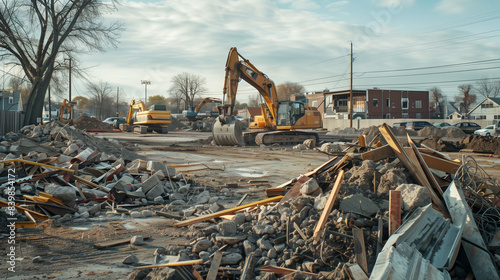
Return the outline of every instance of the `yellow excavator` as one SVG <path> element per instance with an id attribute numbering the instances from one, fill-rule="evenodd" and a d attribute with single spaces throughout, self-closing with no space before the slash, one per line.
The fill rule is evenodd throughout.
<path id="1" fill-rule="evenodd" d="M 71 123 L 73 120 L 73 106 L 76 105 L 76 102 L 71 102 L 66 99 L 64 99 L 61 106 L 61 110 L 59 116 L 59 121 L 65 123 Z"/>
<path id="2" fill-rule="evenodd" d="M 292 144 L 301 143 L 307 139 L 319 140 L 318 134 L 312 131 L 301 131 L 296 129 L 309 129 L 322 128 L 322 120 L 320 112 L 315 108 L 298 101 L 279 101 L 274 82 L 247 60 L 233 47 L 229 52 L 226 64 L 223 96 L 224 104 L 218 106 L 219 114 L 213 127 L 213 137 L 216 144 L 229 146 L 240 145 L 263 144 L 267 145 L 274 144 Z M 249 128 L 261 130 L 243 135 L 242 129 L 243 125 L 239 124 L 234 115 L 237 90 L 240 79 L 245 81 L 258 90 L 265 102 L 260 106 L 262 115 L 254 117 L 254 122 L 250 123 Z"/>
<path id="3" fill-rule="evenodd" d="M 126 122 L 125 124 L 120 124 L 120 130 L 129 132 L 133 132 L 143 134 L 150 132 L 164 133 L 168 133 L 167 127 L 171 122 L 171 112 L 166 110 L 166 105 L 152 105 L 148 110 L 142 101 L 138 100 L 132 100 L 129 105 L 129 109 L 127 113 Z"/>
<path id="4" fill-rule="evenodd" d="M 207 97 L 208 98 L 204 98 L 194 109 L 186 111 L 185 115 L 188 120 L 191 121 L 195 121 L 200 118 L 199 113 L 200 109 L 207 103 L 211 102 L 216 103 L 222 103 L 222 102 L 219 98 Z M 211 117 L 211 115 L 206 115 L 206 117 Z"/>

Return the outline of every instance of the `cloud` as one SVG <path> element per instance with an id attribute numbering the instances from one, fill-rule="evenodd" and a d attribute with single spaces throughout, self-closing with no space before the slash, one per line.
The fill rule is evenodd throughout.
<path id="1" fill-rule="evenodd" d="M 471 3 L 469 0 L 441 0 L 436 6 L 436 10 L 449 14 L 459 14 L 464 12 Z"/>
<path id="2" fill-rule="evenodd" d="M 402 6 L 405 7 L 413 5 L 413 4 L 415 0 L 372 0 L 378 7 L 393 8 L 398 8 Z"/>
<path id="3" fill-rule="evenodd" d="M 202 1 L 171 0 L 149 2 L 127 0 L 123 2 L 118 11 L 110 16 L 126 23 L 119 47 L 102 54 L 94 54 L 83 58 L 87 65 L 100 65 L 91 70 L 93 77 L 124 87 L 130 98 L 144 96 L 144 88 L 139 81 L 143 79 L 151 80 L 152 84 L 148 88 L 148 93 L 165 95 L 173 76 L 183 72 L 189 72 L 206 78 L 208 91 L 207 96 L 220 97 L 223 85 L 224 67 L 229 49 L 236 46 L 239 52 L 278 84 L 286 81 L 303 82 L 308 91 L 330 88 L 342 89 L 348 87 L 348 82 L 337 77 L 317 81 L 320 77 L 341 75 L 348 69 L 349 61 L 348 57 L 350 42 L 354 42 L 355 62 L 355 71 L 367 71 L 379 69 L 395 69 L 440 64 L 435 60 L 455 62 L 465 60 L 480 53 L 489 55 L 499 48 L 498 44 L 492 43 L 486 47 L 480 40 L 474 46 L 476 51 L 467 49 L 467 53 L 461 54 L 466 45 L 418 51 L 430 46 L 425 43 L 453 37 L 454 33 L 434 33 L 419 38 L 403 34 L 395 35 L 389 31 L 395 28 L 395 13 L 385 16 L 392 9 L 381 9 L 372 13 L 365 12 L 368 16 L 356 20 L 351 16 L 344 21 L 339 15 L 348 12 L 349 3 L 342 1 L 333 3 L 326 1 L 313 1 L 296 2 L 311 8 L 303 9 L 292 7 L 295 1 L 247 0 L 232 1 L 226 0 Z M 257 93 L 243 81 L 238 96 L 244 98 Z M 411 5 L 413 1 L 393 1 L 383 0 L 376 3 L 387 6 L 396 4 Z M 326 9 L 340 9 L 338 13 L 328 16 Z M 311 4 L 322 6 L 318 8 Z"/>

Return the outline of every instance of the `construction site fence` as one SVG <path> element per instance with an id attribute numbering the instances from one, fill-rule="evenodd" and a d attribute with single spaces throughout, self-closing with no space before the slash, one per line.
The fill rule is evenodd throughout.
<path id="1" fill-rule="evenodd" d="M 20 112 L 14 111 L 8 111 L 0 110 L 0 135 L 4 135 L 8 133 L 9 132 L 16 132 L 20 130 L 23 126 L 24 120 L 24 114 Z"/>
<path id="2" fill-rule="evenodd" d="M 354 119 L 352 122 L 352 127 L 358 129 L 367 128 L 371 126 L 379 126 L 385 123 L 392 126 L 394 123 L 416 121 L 426 121 L 431 123 L 446 122 L 452 125 L 459 122 L 473 122 L 478 124 L 483 128 L 488 125 L 492 125 L 492 120 L 476 120 L 454 119 Z M 323 128 L 330 131 L 339 128 L 341 129 L 350 127 L 350 119 L 337 119 L 333 117 L 324 117 L 323 122 Z"/>

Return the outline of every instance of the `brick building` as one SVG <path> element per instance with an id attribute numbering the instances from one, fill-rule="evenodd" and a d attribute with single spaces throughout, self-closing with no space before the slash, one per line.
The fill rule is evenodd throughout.
<path id="1" fill-rule="evenodd" d="M 364 90 L 353 90 L 353 111 L 354 119 L 360 118 L 363 119 L 387 119 L 403 118 L 422 119 L 428 119 L 430 115 L 429 95 L 429 91 L 384 90 L 375 88 Z M 339 119 L 348 119 L 350 108 L 350 90 L 343 91 L 307 93 L 306 96 L 309 100 L 309 104 L 318 108 L 321 113 Z"/>

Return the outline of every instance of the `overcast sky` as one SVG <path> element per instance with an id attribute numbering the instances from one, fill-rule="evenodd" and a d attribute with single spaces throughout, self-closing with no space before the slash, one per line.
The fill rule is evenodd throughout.
<path id="1" fill-rule="evenodd" d="M 121 1 L 118 11 L 108 16 L 125 24 L 118 48 L 80 58 L 84 67 L 92 67 L 90 79 L 105 81 L 125 92 L 128 98 L 144 98 L 144 87 L 140 80 L 150 80 L 148 96 L 159 94 L 166 97 L 173 76 L 183 72 L 199 75 L 206 79 L 207 97 L 222 97 L 225 60 L 230 48 L 236 46 L 241 54 L 278 84 L 289 81 L 302 84 L 307 91 L 342 90 L 349 88 L 349 55 L 351 41 L 354 49 L 354 89 L 364 89 L 376 87 L 386 89 L 425 90 L 438 85 L 447 96 L 456 96 L 460 84 L 475 84 L 474 80 L 486 77 L 494 81 L 500 79 L 500 0 L 442 0 L 438 1 L 386 0 L 331 1 L 321 0 L 240 0 L 236 1 L 220 0 L 207 1 L 165 0 L 138 1 Z M 249 96 L 254 96 L 258 93 L 242 80 L 237 98 L 241 102 L 246 102 Z M 83 81 L 74 81 L 73 96 L 86 94 Z"/>

